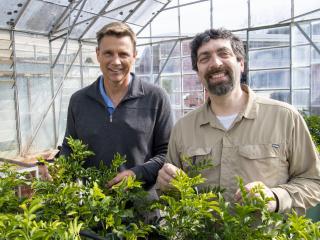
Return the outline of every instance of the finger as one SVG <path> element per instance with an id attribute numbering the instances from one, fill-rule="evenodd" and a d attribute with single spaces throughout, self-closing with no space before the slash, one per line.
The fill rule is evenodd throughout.
<path id="1" fill-rule="evenodd" d="M 171 164 L 167 163 L 166 163 L 163 168 L 167 175 L 169 175 L 173 177 L 173 178 L 176 177 L 176 176 L 178 169 L 177 167 Z"/>

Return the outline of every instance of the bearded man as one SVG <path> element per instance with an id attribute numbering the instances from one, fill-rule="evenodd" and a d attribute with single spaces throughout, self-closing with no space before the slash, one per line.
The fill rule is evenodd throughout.
<path id="1" fill-rule="evenodd" d="M 320 162 L 309 132 L 302 116 L 289 104 L 258 96 L 246 85 L 240 83 L 241 74 L 244 70 L 244 47 L 240 39 L 227 30 L 221 29 L 211 29 L 197 35 L 191 43 L 191 51 L 192 65 L 208 94 L 208 98 L 204 105 L 186 115 L 176 123 L 170 138 L 166 163 L 159 172 L 157 183 L 163 191 L 171 187 L 170 182 L 175 176 L 179 168 L 187 172 L 186 163 L 181 160 L 183 156 L 188 156 L 196 163 L 202 159 L 213 159 L 214 168 L 204 170 L 202 174 L 207 180 L 205 184 L 219 186 L 226 189 L 224 195 L 227 201 L 241 201 L 241 195 L 237 185 L 236 176 L 242 177 L 248 191 L 259 184 L 263 188 L 265 195 L 274 199 L 268 203 L 268 210 L 283 212 L 288 211 L 293 208 L 300 214 L 304 214 L 308 208 L 316 205 L 320 199 Z"/>

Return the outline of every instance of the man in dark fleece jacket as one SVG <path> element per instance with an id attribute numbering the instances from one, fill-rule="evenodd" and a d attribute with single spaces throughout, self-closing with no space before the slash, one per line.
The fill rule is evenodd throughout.
<path id="1" fill-rule="evenodd" d="M 77 139 L 81 139 L 96 154 L 86 160 L 86 166 L 99 166 L 101 159 L 105 164 L 110 165 L 115 153 L 119 153 L 126 156 L 127 161 L 115 178 L 108 183 L 109 187 L 117 183 L 127 176 L 134 176 L 145 183 L 146 188 L 152 187 L 156 180 L 158 171 L 163 165 L 167 151 L 167 146 L 173 122 L 170 105 L 167 95 L 161 88 L 143 81 L 136 77 L 130 70 L 134 64 L 136 57 L 136 36 L 127 24 L 119 22 L 115 22 L 104 26 L 97 34 L 98 45 L 96 49 L 97 58 L 100 64 L 100 68 L 103 74 L 91 85 L 74 93 L 70 99 L 65 137 L 70 136 Z M 70 151 L 65 138 L 62 145 L 61 155 L 68 155 Z"/>

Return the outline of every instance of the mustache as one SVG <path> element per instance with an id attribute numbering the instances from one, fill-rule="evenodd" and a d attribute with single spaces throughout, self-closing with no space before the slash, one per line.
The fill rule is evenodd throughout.
<path id="1" fill-rule="evenodd" d="M 221 66 L 217 68 L 211 68 L 206 72 L 204 77 L 207 79 L 212 75 L 217 73 L 221 73 L 221 72 L 229 74 L 229 69 L 224 66 Z"/>

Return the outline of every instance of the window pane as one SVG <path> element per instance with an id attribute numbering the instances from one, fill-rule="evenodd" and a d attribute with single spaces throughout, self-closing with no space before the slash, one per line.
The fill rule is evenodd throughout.
<path id="1" fill-rule="evenodd" d="M 197 76 L 198 75 L 183 75 L 183 91 L 189 91 L 202 90 L 203 88 L 201 83 Z"/>
<path id="2" fill-rule="evenodd" d="M 167 62 L 162 72 L 163 73 L 180 73 L 180 66 L 181 68 L 180 59 L 178 58 L 170 58 Z M 160 63 L 160 69 L 162 69 L 162 65 L 165 64 L 165 60 L 161 60 Z"/>
<path id="3" fill-rule="evenodd" d="M 290 103 L 290 91 L 284 90 L 279 90 L 275 91 L 258 91 L 256 92 L 258 96 L 259 95 L 265 97 L 270 98 L 281 101 L 285 102 Z"/>
<path id="4" fill-rule="evenodd" d="M 293 47 L 292 50 L 292 62 L 293 66 L 309 66 L 310 64 L 310 46 L 308 45 L 306 46 L 301 46 Z"/>
<path id="5" fill-rule="evenodd" d="M 189 36 L 209 28 L 210 26 L 210 3 L 211 2 L 208 1 L 204 2 L 199 2 L 199 3 L 186 6 L 180 8 L 181 30 L 181 34 Z"/>
<path id="6" fill-rule="evenodd" d="M 182 59 L 183 65 L 183 72 L 186 73 L 194 73 L 194 71 L 192 69 L 191 57 L 186 57 Z"/>
<path id="7" fill-rule="evenodd" d="M 309 90 L 294 90 L 292 93 L 292 103 L 298 110 L 307 111 L 309 110 L 310 92 Z"/>
<path id="8" fill-rule="evenodd" d="M 147 47 L 140 47 L 137 49 L 138 53 L 138 55 L 136 61 L 135 72 L 138 74 L 150 74 L 151 72 L 151 62 L 152 64 L 151 57 L 151 50 L 150 46 L 145 46 Z"/>
<path id="9" fill-rule="evenodd" d="M 184 40 L 186 41 L 182 41 L 182 52 L 183 56 L 190 56 L 191 54 L 190 48 L 190 44 L 191 40 Z"/>
<path id="10" fill-rule="evenodd" d="M 156 18 L 152 21 L 151 26 L 152 32 L 152 36 L 171 36 L 178 35 L 179 31 L 178 24 L 178 10 L 179 9 L 175 8 L 174 9 L 166 10 L 159 13 Z"/>
<path id="11" fill-rule="evenodd" d="M 248 24 L 248 7 L 247 0 L 214 0 L 213 3 L 213 26 L 214 28 L 223 27 L 227 29 L 234 30 L 236 29 L 247 28 Z M 228 12 L 228 14 L 226 14 L 226 13 L 226 8 Z"/>
<path id="12" fill-rule="evenodd" d="M 290 44 L 290 31 L 289 27 L 280 27 L 278 28 L 264 29 L 260 30 L 252 31 L 249 32 L 249 49 L 252 48 L 272 47 L 281 46 L 289 46 Z"/>
<path id="13" fill-rule="evenodd" d="M 309 1 L 303 0 L 294 0 L 294 14 L 295 16 L 303 14 L 319 8 L 319 0 L 307 0 Z M 310 19 L 320 17 L 320 13 L 318 10 L 317 12 L 300 17 L 295 20 L 297 20 Z"/>
<path id="14" fill-rule="evenodd" d="M 264 50 L 260 50 L 250 51 L 249 54 L 249 68 L 252 69 L 260 69 L 276 67 L 289 67 L 290 63 L 290 50 L 287 46 L 283 48 L 269 49 Z"/>
<path id="15" fill-rule="evenodd" d="M 293 71 L 292 87 L 295 89 L 302 88 L 309 88 L 310 86 L 310 71 L 309 67 L 305 68 L 294 68 Z"/>
<path id="16" fill-rule="evenodd" d="M 293 26 L 292 31 L 292 40 L 294 45 L 297 44 L 309 43 L 309 42 L 305 36 L 303 34 L 299 28 L 295 26 Z M 299 25 L 302 29 L 304 33 L 308 35 L 310 38 L 310 24 L 308 23 L 304 24 L 299 24 Z"/>
<path id="17" fill-rule="evenodd" d="M 316 64 L 311 66 L 311 107 L 312 105 L 311 111 L 313 114 L 317 114 L 320 115 L 320 64 Z"/>
<path id="18" fill-rule="evenodd" d="M 204 96 L 203 95 L 203 91 L 199 92 L 194 92 L 184 93 L 183 96 L 184 104 L 184 108 L 193 108 L 191 109 L 198 107 L 203 104 L 204 100 L 203 101 Z"/>
<path id="19" fill-rule="evenodd" d="M 250 71 L 249 75 L 250 81 L 250 87 L 253 89 L 275 89 L 279 88 L 281 89 L 290 88 L 290 73 L 289 69 L 286 69 L 282 70 L 276 70 L 256 71 Z"/>
<path id="20" fill-rule="evenodd" d="M 176 45 L 176 42 L 168 42 L 160 44 L 160 57 L 163 58 L 167 58 L 169 55 L 171 51 L 173 52 L 171 54 L 170 57 L 175 57 L 180 55 L 180 46 L 178 42 Z M 172 49 L 174 46 L 174 50 L 172 51 Z"/>
<path id="21" fill-rule="evenodd" d="M 180 76 L 162 76 L 161 79 L 161 86 L 166 90 L 168 94 L 170 94 L 174 92 L 180 92 L 181 90 L 181 85 Z"/>
<path id="22" fill-rule="evenodd" d="M 276 0 L 263 1 L 259 0 L 250 0 L 251 16 L 251 25 L 253 26 L 264 25 L 269 25 L 275 23 L 277 23 L 283 20 L 288 19 L 291 17 L 291 0 L 280 0 L 282 1 Z"/>
<path id="23" fill-rule="evenodd" d="M 314 46 L 311 46 L 312 58 L 311 60 L 313 64 L 316 63 L 320 63 L 320 53 L 316 50 Z M 316 45 L 320 51 L 320 43 L 316 43 Z"/>

